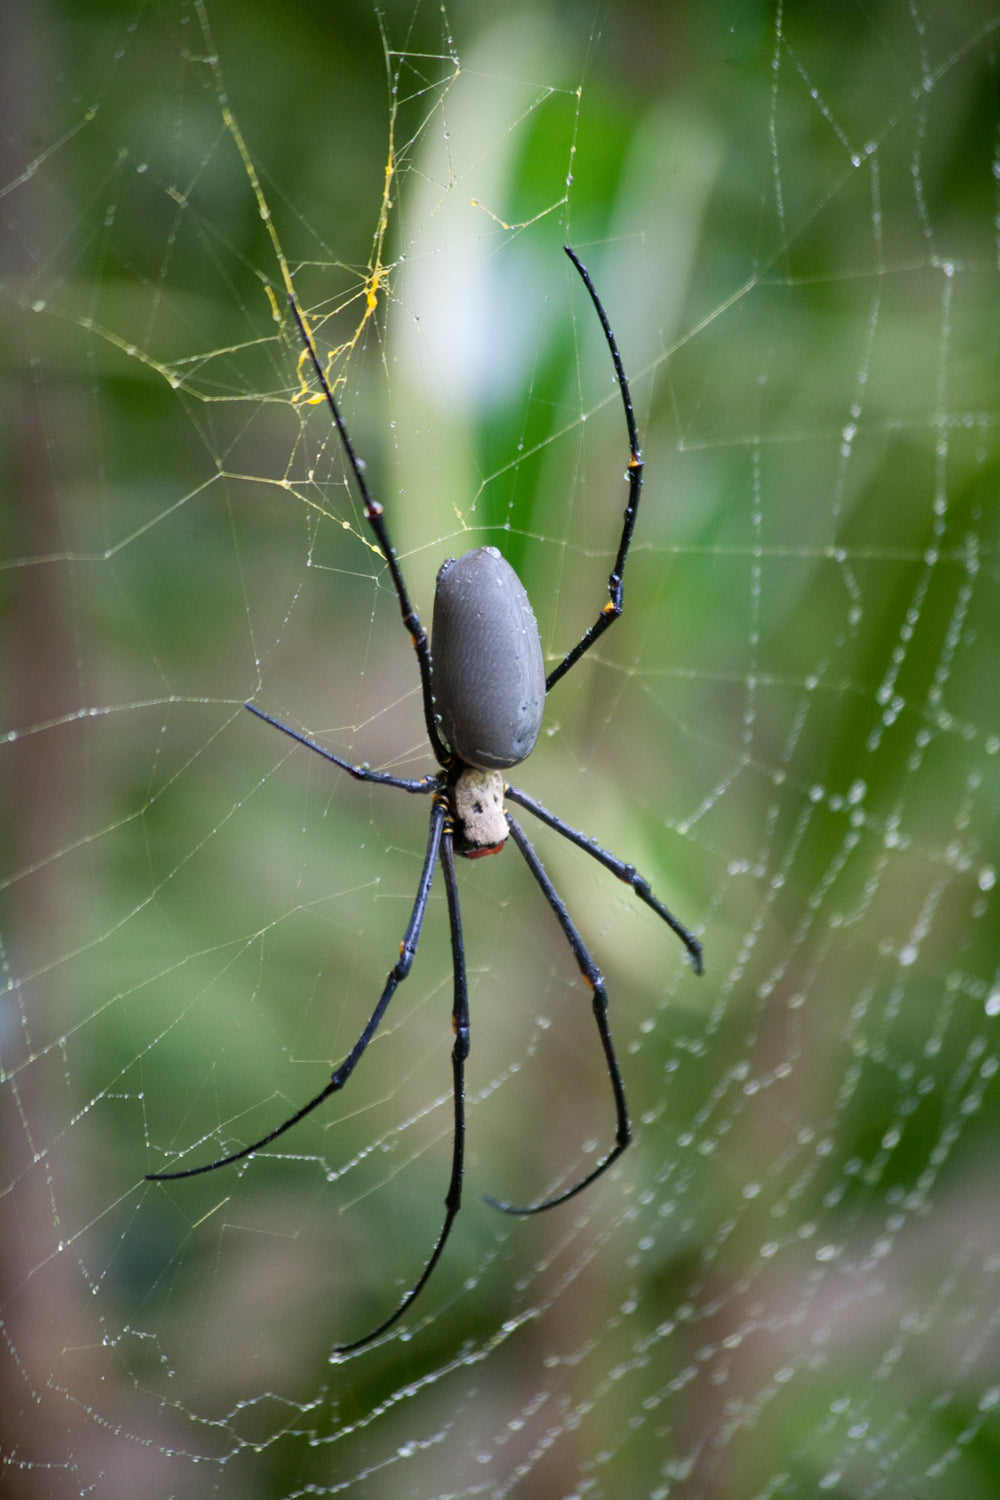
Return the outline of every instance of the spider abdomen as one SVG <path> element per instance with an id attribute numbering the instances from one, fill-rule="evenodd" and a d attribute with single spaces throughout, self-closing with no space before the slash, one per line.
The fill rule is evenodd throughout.
<path id="1" fill-rule="evenodd" d="M 435 594 L 431 647 L 435 717 L 453 754 L 465 764 L 489 770 L 503 769 L 521 763 L 533 749 L 541 726 L 545 695 L 545 671 L 537 625 L 528 597 L 517 575 L 495 547 L 482 547 L 446 561 L 439 570 Z"/>
<path id="2" fill-rule="evenodd" d="M 523 761 L 535 746 L 546 697 L 546 674 L 534 611 L 517 574 L 494 547 L 477 547 L 457 558 L 448 558 L 438 571 L 430 646 L 435 714 L 450 748 L 460 761 L 494 772 Z"/>

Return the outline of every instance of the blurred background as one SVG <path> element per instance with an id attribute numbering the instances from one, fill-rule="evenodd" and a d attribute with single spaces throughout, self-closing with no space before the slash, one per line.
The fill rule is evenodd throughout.
<path id="1" fill-rule="evenodd" d="M 998 966 L 998 10 L 986 3 L 581 5 L 383 3 L 47 3 L 0 17 L 0 349 L 4 383 L 0 1187 L 0 1443 L 4 1495 L 255 1496 L 994 1496 L 999 1476 Z M 410 913 L 426 837 L 427 800 L 355 783 L 245 712 L 248 699 L 346 757 L 413 778 L 431 770 L 413 655 L 324 408 L 313 401 L 286 295 L 294 282 L 426 624 L 440 561 L 476 545 L 497 544 L 523 577 L 552 666 L 598 614 L 620 530 L 628 442 L 604 336 L 562 246 L 570 241 L 592 271 L 628 370 L 647 470 L 622 619 L 552 693 L 541 741 L 516 784 L 635 866 L 705 945 L 706 975 L 622 883 L 539 825 L 527 829 L 606 977 L 635 1143 L 593 1190 L 536 1221 L 501 1218 L 479 1195 L 535 1202 L 582 1176 L 613 1139 L 614 1111 L 585 988 L 551 914 L 515 852 L 459 870 L 472 1008 L 466 1203 L 429 1288 L 384 1343 L 340 1364 L 329 1353 L 384 1319 L 419 1273 L 440 1226 L 451 1151 L 451 971 L 443 890 L 434 889 L 417 963 L 348 1089 L 251 1162 L 182 1183 L 147 1184 L 144 1173 L 200 1164 L 259 1137 L 319 1090 L 371 1014 Z"/>

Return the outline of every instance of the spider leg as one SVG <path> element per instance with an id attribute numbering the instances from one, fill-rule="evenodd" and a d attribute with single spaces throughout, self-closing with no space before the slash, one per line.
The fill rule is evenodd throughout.
<path id="1" fill-rule="evenodd" d="M 418 1279 L 392 1314 L 370 1333 L 333 1351 L 338 1356 L 352 1352 L 371 1343 L 395 1324 L 415 1300 L 428 1282 L 442 1254 L 461 1204 L 464 1166 L 465 1120 L 464 1095 L 464 1069 L 470 1046 L 469 1011 L 465 960 L 451 830 L 446 827 L 439 851 L 448 904 L 454 978 L 452 1022 L 455 1039 L 452 1056 L 454 1115 L 453 1147 L 451 1172 L 445 1199 L 445 1217 L 431 1255 Z"/>
<path id="2" fill-rule="evenodd" d="M 628 494 L 617 555 L 608 580 L 608 601 L 602 608 L 595 621 L 559 664 L 547 675 L 546 686 L 547 693 L 623 612 L 623 577 L 641 495 L 643 468 L 633 407 L 627 379 L 611 326 L 588 272 L 570 246 L 564 246 L 565 251 L 580 275 L 598 315 L 612 359 L 625 413 L 630 453 L 627 470 Z"/>
<path id="3" fill-rule="evenodd" d="M 416 897 L 400 949 L 400 957 L 388 976 L 380 998 L 367 1024 L 349 1054 L 333 1072 L 328 1083 L 317 1095 L 279 1126 L 252 1144 L 203 1166 L 173 1171 L 146 1174 L 146 1181 L 165 1181 L 201 1175 L 233 1163 L 251 1155 L 274 1141 L 344 1086 L 374 1035 L 399 983 L 407 977 L 416 953 L 425 916 L 435 867 L 440 849 L 447 806 L 443 798 L 436 798 L 432 807 L 428 841 Z"/>
<path id="4" fill-rule="evenodd" d="M 350 468 L 363 503 L 366 517 L 389 569 L 398 600 L 404 625 L 407 630 L 418 661 L 421 683 L 426 731 L 438 764 L 444 765 L 449 758 L 438 731 L 433 710 L 430 652 L 427 635 L 411 602 L 385 521 L 382 505 L 371 496 L 364 473 L 364 467 L 357 455 L 315 347 L 314 341 L 293 295 L 289 301 L 303 343 L 308 353 L 324 397 L 330 410 Z"/>
<path id="5" fill-rule="evenodd" d="M 434 774 L 418 779 L 397 778 L 385 773 L 372 771 L 364 766 L 353 764 L 339 757 L 319 743 L 268 714 L 250 702 L 243 705 L 253 714 L 300 744 L 314 751 L 358 780 L 386 785 L 413 793 L 431 793 L 439 789 L 439 776 Z"/>
<path id="6" fill-rule="evenodd" d="M 533 1214 L 555 1207 L 580 1193 L 606 1171 L 631 1142 L 631 1129 L 624 1086 L 614 1049 L 607 1017 L 608 1001 L 602 974 L 592 959 L 557 892 L 519 824 L 508 813 L 511 834 L 566 936 L 583 977 L 593 993 L 592 1005 L 613 1094 L 617 1120 L 615 1144 L 592 1171 L 570 1188 L 539 1204 L 531 1206 L 517 1206 L 486 1196 L 485 1201 L 502 1212 L 515 1215 Z"/>
<path id="7" fill-rule="evenodd" d="M 636 871 L 635 867 L 622 861 L 581 832 L 572 828 L 518 788 L 506 785 L 505 796 L 530 812 L 541 821 L 595 859 L 633 889 L 638 897 L 659 915 L 684 944 L 696 973 L 701 975 L 704 969 L 702 944 L 688 930 L 653 894 L 648 882 Z"/>

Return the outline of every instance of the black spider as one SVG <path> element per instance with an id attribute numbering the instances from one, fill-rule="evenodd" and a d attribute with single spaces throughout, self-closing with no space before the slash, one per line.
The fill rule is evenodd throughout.
<path id="1" fill-rule="evenodd" d="M 502 772 L 527 758 L 540 730 L 545 696 L 622 612 L 624 570 L 640 498 L 643 468 L 628 384 L 612 329 L 587 271 L 569 246 L 566 251 L 581 277 L 601 321 L 622 398 L 629 439 L 628 492 L 620 543 L 608 585 L 609 599 L 582 638 L 546 677 L 537 625 L 528 598 L 515 572 L 494 547 L 478 548 L 444 562 L 437 576 L 432 629 L 433 661 L 426 634 L 411 604 L 379 502 L 373 499 L 307 327 L 293 299 L 292 309 L 365 507 L 365 515 L 388 566 L 419 667 L 427 735 L 440 770 L 416 781 L 355 766 L 249 703 L 248 710 L 358 779 L 432 797 L 428 839 L 416 896 L 397 962 L 360 1037 L 320 1092 L 282 1124 L 251 1145 L 201 1167 L 149 1174 L 148 1180 L 163 1181 L 199 1175 L 247 1157 L 276 1139 L 344 1086 L 373 1037 L 400 982 L 407 977 L 416 952 L 437 862 L 441 863 L 448 905 L 454 974 L 452 1070 L 454 1109 L 452 1165 L 443 1224 L 427 1264 L 398 1307 L 370 1333 L 333 1351 L 341 1355 L 371 1343 L 398 1321 L 427 1283 L 443 1251 L 461 1202 L 465 1130 L 464 1075 L 470 1036 L 465 957 L 454 860 L 455 852 L 471 859 L 500 852 L 509 832 L 548 902 L 593 993 L 593 1010 L 611 1085 L 617 1120 L 615 1144 L 593 1169 L 571 1187 L 538 1205 L 522 1206 L 485 1199 L 504 1214 L 525 1215 L 545 1211 L 574 1197 L 604 1172 L 628 1146 L 631 1134 L 625 1091 L 608 1024 L 605 982 L 519 823 L 504 808 L 506 797 L 601 863 L 628 885 L 682 939 L 697 974 L 702 972 L 702 945 L 658 900 L 641 874 L 505 781 Z"/>

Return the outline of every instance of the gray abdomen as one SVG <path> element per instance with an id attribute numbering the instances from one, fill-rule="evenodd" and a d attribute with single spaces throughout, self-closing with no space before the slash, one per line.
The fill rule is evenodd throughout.
<path id="1" fill-rule="evenodd" d="M 435 594 L 431 646 L 435 711 L 442 733 L 453 753 L 464 763 L 487 769 L 502 769 L 521 763 L 533 749 L 541 726 L 545 694 L 545 673 L 537 625 L 527 594 L 513 569 L 494 547 L 484 547 L 446 561 L 439 570 Z"/>

